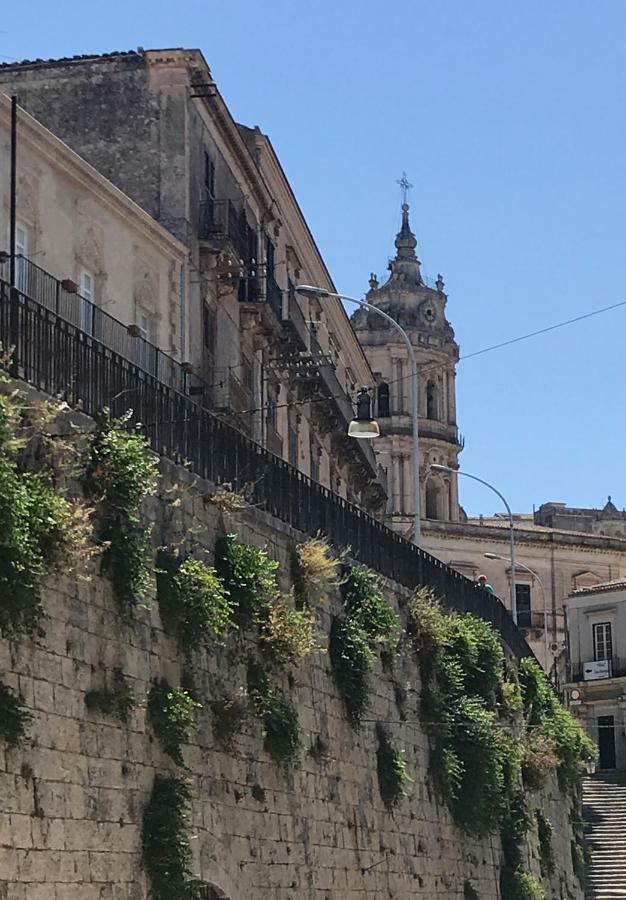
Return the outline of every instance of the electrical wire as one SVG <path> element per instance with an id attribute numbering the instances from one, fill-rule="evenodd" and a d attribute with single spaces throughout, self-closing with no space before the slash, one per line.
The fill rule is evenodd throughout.
<path id="1" fill-rule="evenodd" d="M 563 321 L 489 346 L 473 352 L 460 356 L 458 362 L 464 361 L 532 338 L 567 326 L 613 310 L 622 307 L 626 306 L 626 300 L 624 300 Z M 325 402 L 335 399 L 341 399 L 345 397 L 345 393 L 340 395 L 323 396 L 302 400 L 298 400 L 272 406 L 272 409 L 292 408 L 310 403 Z M 419 368 L 419 375 L 438 369 L 445 369 L 449 367 L 449 362 L 442 363 L 436 362 Z M 238 415 L 247 415 L 265 411 L 269 406 L 261 406 L 237 412 Z M 384 382 L 389 385 L 413 378 L 412 373 Z"/>

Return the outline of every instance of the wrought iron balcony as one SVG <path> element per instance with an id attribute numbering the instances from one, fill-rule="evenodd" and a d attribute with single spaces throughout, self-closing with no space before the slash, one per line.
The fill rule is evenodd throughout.
<path id="1" fill-rule="evenodd" d="M 626 658 L 622 658 L 615 656 L 608 660 L 608 675 L 601 677 L 589 679 L 585 679 L 583 670 L 585 665 L 582 662 L 568 665 L 568 680 L 571 682 L 584 682 L 590 686 L 611 678 L 619 678 L 626 677 Z"/>
<path id="2" fill-rule="evenodd" d="M 250 231 L 244 207 L 237 209 L 232 200 L 215 200 L 207 194 L 204 201 L 200 205 L 200 211 L 198 227 L 198 239 L 219 248 L 229 245 L 238 260 L 245 264 L 249 264 L 252 256 L 250 244 Z"/>

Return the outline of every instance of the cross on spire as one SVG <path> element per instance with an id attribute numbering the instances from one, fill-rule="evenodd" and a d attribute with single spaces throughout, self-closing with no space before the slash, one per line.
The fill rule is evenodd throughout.
<path id="1" fill-rule="evenodd" d="M 396 183 L 401 187 L 403 194 L 403 204 L 407 204 L 408 200 L 408 196 L 409 190 L 415 186 L 409 182 L 407 178 L 407 173 L 403 171 L 401 180 L 396 180 Z"/>

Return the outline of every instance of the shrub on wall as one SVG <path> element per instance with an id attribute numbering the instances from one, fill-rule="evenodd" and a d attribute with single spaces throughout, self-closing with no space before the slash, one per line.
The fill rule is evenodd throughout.
<path id="1" fill-rule="evenodd" d="M 0 682 L 0 739 L 13 746 L 20 744 L 26 736 L 27 727 L 31 717 L 25 710 L 22 697 L 18 696 L 4 683 Z"/>
<path id="2" fill-rule="evenodd" d="M 382 595 L 379 581 L 375 574 L 361 567 L 347 567 L 342 584 L 342 594 L 344 602 L 344 613 L 334 619 L 331 629 L 329 648 L 330 659 L 335 681 L 343 699 L 348 719 L 354 727 L 358 727 L 367 711 L 370 687 L 370 674 L 376 659 L 375 649 L 381 646 L 387 650 L 396 646 L 399 632 L 399 619 Z"/>
<path id="3" fill-rule="evenodd" d="M 294 769 L 299 763 L 301 747 L 300 729 L 297 711 L 289 699 L 272 687 L 266 671 L 253 659 L 249 659 L 247 669 L 247 681 L 248 693 L 253 710 L 262 721 L 265 733 L 264 748 L 283 769 Z"/>
<path id="4" fill-rule="evenodd" d="M 143 860 L 150 883 L 152 900 L 189 900 L 193 896 L 189 879 L 190 874 L 191 852 L 186 832 L 190 794 L 187 785 L 177 778 L 156 775 L 150 799 L 144 810 L 142 826 L 142 842 Z"/>
<path id="5" fill-rule="evenodd" d="M 85 702 L 89 710 L 97 710 L 103 714 L 115 717 L 124 723 L 128 722 L 129 715 L 135 704 L 134 697 L 128 681 L 120 669 L 115 669 L 109 686 L 99 689 L 93 689 L 85 693 Z"/>
<path id="6" fill-rule="evenodd" d="M 381 797 L 388 808 L 396 806 L 407 793 L 409 787 L 412 783 L 412 779 L 408 776 L 406 762 L 404 754 L 392 745 L 387 730 L 381 723 L 377 723 L 376 732 L 378 741 L 377 756 L 377 771 L 379 788 Z"/>
<path id="7" fill-rule="evenodd" d="M 100 518 L 99 538 L 105 547 L 102 560 L 103 570 L 110 578 L 118 601 L 123 610 L 128 610 L 145 596 L 149 583 L 150 529 L 141 521 L 140 512 L 142 501 L 156 490 L 158 462 L 149 452 L 147 441 L 137 434 L 126 431 L 129 416 L 119 420 L 112 419 L 107 409 L 97 418 L 97 428 L 87 454 L 86 467 L 86 485 L 92 496 L 100 499 L 102 506 Z"/>
<path id="8" fill-rule="evenodd" d="M 190 729 L 194 725 L 196 712 L 201 706 L 185 691 L 181 689 L 172 689 L 164 678 L 152 685 L 148 698 L 148 715 L 155 734 L 162 748 L 173 760 L 178 765 L 183 765 L 183 759 L 181 749 L 182 745 L 187 742 Z"/>
<path id="9" fill-rule="evenodd" d="M 277 594 L 276 575 L 278 563 L 270 559 L 265 551 L 236 541 L 235 536 L 231 534 L 218 538 L 216 543 L 215 558 L 216 571 L 234 607 L 235 617 L 239 624 L 246 626 L 257 624 L 266 617 L 268 607 Z"/>
<path id="10" fill-rule="evenodd" d="M 264 619 L 261 624 L 260 635 L 261 648 L 278 664 L 283 665 L 298 662 L 308 655 L 314 647 L 313 618 L 308 609 L 295 610 L 288 597 L 280 597 L 275 599 L 267 609 Z"/>
<path id="11" fill-rule="evenodd" d="M 292 560 L 292 575 L 296 597 L 301 602 L 310 602 L 321 597 L 337 584 L 340 564 L 340 560 L 334 554 L 329 544 L 325 539 L 315 538 L 295 545 Z"/>
<path id="12" fill-rule="evenodd" d="M 221 640 L 234 623 L 232 616 L 234 604 L 217 575 L 214 569 L 200 561 L 190 558 L 184 558 L 162 551 L 157 556 L 157 597 L 164 626 L 168 632 L 174 634 L 182 651 L 187 654 L 211 640 Z"/>
<path id="13" fill-rule="evenodd" d="M 569 712 L 562 707 L 543 672 L 534 659 L 526 658 L 520 664 L 520 681 L 523 699 L 525 717 L 529 730 L 533 729 L 538 737 L 550 742 L 557 761 L 557 776 L 562 790 L 575 790 L 579 784 L 584 765 L 597 757 L 597 750 L 592 740 Z"/>
<path id="14" fill-rule="evenodd" d="M 50 573 L 69 566 L 76 554 L 80 555 L 89 535 L 89 523 L 78 504 L 73 504 L 58 494 L 43 473 L 24 472 L 19 468 L 16 458 L 17 443 L 13 440 L 12 432 L 18 413 L 15 399 L 1 395 L 0 400 L 0 551 L 0 635 L 11 638 L 34 632 L 42 616 L 41 593 L 43 579 Z"/>
<path id="15" fill-rule="evenodd" d="M 542 874 L 550 876 L 554 871 L 555 864 L 552 840 L 553 834 L 553 828 L 551 823 L 541 810 L 536 810 L 537 829 L 539 845 L 539 852 L 541 864 Z"/>

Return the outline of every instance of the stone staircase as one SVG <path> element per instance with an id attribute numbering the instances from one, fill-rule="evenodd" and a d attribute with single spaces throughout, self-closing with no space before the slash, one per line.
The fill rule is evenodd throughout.
<path id="1" fill-rule="evenodd" d="M 615 900 L 620 897 L 626 899 L 626 772 L 602 772 L 585 779 L 583 790 L 583 815 L 589 829 L 588 839 L 592 854 L 591 869 L 586 895 L 587 900 Z"/>

